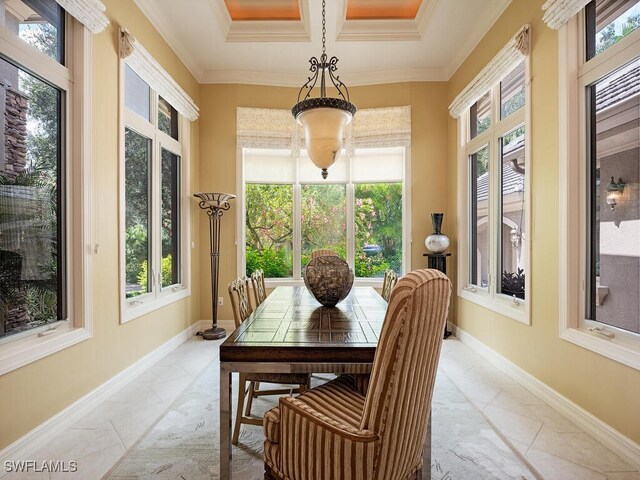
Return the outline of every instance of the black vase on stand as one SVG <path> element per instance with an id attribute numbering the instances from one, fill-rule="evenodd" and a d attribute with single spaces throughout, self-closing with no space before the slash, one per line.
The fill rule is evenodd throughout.
<path id="1" fill-rule="evenodd" d="M 432 220 L 432 224 L 434 232 L 425 239 L 425 247 L 432 253 L 443 253 L 449 246 L 449 238 L 441 233 L 442 222 L 444 214 L 442 213 L 431 213 Z"/>

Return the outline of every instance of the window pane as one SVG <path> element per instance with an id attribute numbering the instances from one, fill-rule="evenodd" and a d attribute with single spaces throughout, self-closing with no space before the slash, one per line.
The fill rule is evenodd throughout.
<path id="1" fill-rule="evenodd" d="M 471 195 L 470 202 L 470 274 L 469 283 L 482 287 L 488 287 L 489 273 L 489 239 L 488 218 L 489 196 L 489 154 L 488 145 L 481 150 L 470 156 L 470 191 Z"/>
<path id="2" fill-rule="evenodd" d="M 175 139 L 178 140 L 178 113 L 166 100 L 159 96 L 158 99 L 158 129 Z"/>
<path id="3" fill-rule="evenodd" d="M 638 94 L 637 80 L 640 76 L 640 59 L 596 83 L 589 91 L 592 96 L 591 123 L 592 127 L 590 149 L 592 156 L 591 192 L 593 192 L 591 217 L 592 225 L 590 292 L 587 308 L 589 318 L 640 334 L 640 198 L 638 192 L 640 181 L 640 157 L 639 148 L 640 138 Z"/>
<path id="4" fill-rule="evenodd" d="M 64 60 L 64 10 L 53 0 L 13 0 L 0 2 L 0 24 L 24 41 L 48 56 L 63 64 Z"/>
<path id="5" fill-rule="evenodd" d="M 245 228 L 246 236 L 246 274 L 249 275 L 257 269 L 263 269 L 266 278 L 289 278 L 293 276 L 293 257 L 292 250 L 293 228 L 293 185 L 255 184 L 245 184 L 246 210 Z"/>
<path id="6" fill-rule="evenodd" d="M 0 103 L 2 107 L 0 137 L 0 336 L 7 336 L 65 318 L 65 300 L 63 295 L 64 263 L 63 210 L 60 204 L 64 194 L 59 178 L 61 161 L 61 92 L 5 61 L 0 60 L 4 88 L 0 88 Z"/>
<path id="7" fill-rule="evenodd" d="M 151 121 L 150 110 L 150 86 L 141 78 L 125 63 L 125 106 L 149 122 Z"/>
<path id="8" fill-rule="evenodd" d="M 601 53 L 640 27 L 640 0 L 595 0 L 586 7 L 586 27 L 587 60 Z"/>
<path id="9" fill-rule="evenodd" d="M 501 105 L 501 118 L 502 120 L 525 105 L 525 63 L 523 61 L 510 73 L 503 79 L 500 85 Z"/>
<path id="10" fill-rule="evenodd" d="M 125 234 L 126 280 L 126 298 L 143 294 L 151 291 L 151 276 L 148 271 L 151 260 L 150 233 L 151 229 L 150 220 L 151 140 L 126 127 L 125 132 L 125 213 L 126 230 Z"/>
<path id="11" fill-rule="evenodd" d="M 501 138 L 502 161 L 501 166 L 501 186 L 500 207 L 502 214 L 502 221 L 500 226 L 501 272 L 501 278 L 498 292 L 523 299 L 525 298 L 525 266 L 527 246 L 527 233 L 524 229 L 525 195 L 525 132 L 524 127 L 520 127 Z"/>
<path id="12" fill-rule="evenodd" d="M 180 283 L 180 220 L 180 157 L 162 148 L 162 169 L 161 178 L 162 186 L 161 211 L 162 217 L 161 221 L 162 235 L 162 260 L 161 264 L 162 278 L 162 287 Z"/>
<path id="13" fill-rule="evenodd" d="M 383 277 L 386 269 L 392 269 L 401 276 L 402 272 L 402 240 L 403 236 L 402 213 L 402 183 L 377 183 L 373 184 L 355 184 L 355 235 L 356 239 L 355 250 L 355 276 L 360 277 Z"/>
<path id="14" fill-rule="evenodd" d="M 470 138 L 472 139 L 489 128 L 491 124 L 491 96 L 489 91 L 486 94 L 479 98 L 475 104 L 470 107 Z"/>
<path id="15" fill-rule="evenodd" d="M 341 258 L 346 259 L 346 186 L 338 184 L 313 184 L 309 185 L 302 185 L 301 190 L 302 233 L 301 258 L 301 266 L 305 267 L 310 259 L 312 251 L 319 249 L 329 249 L 335 251 Z"/>

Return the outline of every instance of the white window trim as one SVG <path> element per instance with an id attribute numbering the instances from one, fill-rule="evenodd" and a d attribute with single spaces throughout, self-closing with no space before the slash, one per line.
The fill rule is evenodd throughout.
<path id="1" fill-rule="evenodd" d="M 531 201 L 531 179 L 532 175 L 530 117 L 531 113 L 530 70 L 530 56 L 526 56 L 523 60 L 525 64 L 525 106 L 497 123 L 500 113 L 500 82 L 491 89 L 491 128 L 468 141 L 468 128 L 470 120 L 469 108 L 458 119 L 458 229 L 458 296 L 471 302 L 530 326 L 531 284 L 531 248 L 533 236 L 530 217 Z M 498 211 L 500 197 L 497 187 L 500 180 L 500 161 L 497 148 L 500 137 L 522 124 L 525 127 L 525 156 L 526 160 L 525 191 L 524 197 L 525 209 L 523 220 L 527 234 L 525 268 L 526 275 L 525 290 L 525 300 L 512 298 L 497 292 L 498 243 L 495 238 L 500 222 Z M 481 149 L 489 144 L 489 262 L 490 280 L 488 289 L 468 284 L 470 259 L 469 250 L 469 220 L 470 216 L 469 193 L 469 155 Z"/>
<path id="2" fill-rule="evenodd" d="M 91 98 L 91 33 L 67 14 L 66 21 L 68 67 L 64 67 L 40 52 L 36 48 L 19 41 L 16 36 L 4 28 L 0 28 L 0 50 L 23 66 L 48 79 L 66 91 L 66 116 L 65 120 L 66 144 L 66 169 L 71 173 L 67 178 L 67 223 L 66 227 L 67 243 L 66 247 L 68 276 L 67 281 L 68 292 L 67 303 L 68 319 L 0 339 L 0 375 L 7 373 L 88 339 L 93 336 L 93 290 L 92 285 L 93 259 L 92 254 L 96 252 L 92 231 L 91 215 L 93 202 L 93 194 L 91 128 L 92 123 Z"/>
<path id="3" fill-rule="evenodd" d="M 640 335 L 598 322 L 586 319 L 586 244 L 587 240 L 586 201 L 587 169 L 586 160 L 586 96 L 583 90 L 584 86 L 593 83 L 604 75 L 612 65 L 624 64 L 640 55 L 640 31 L 633 32 L 586 64 L 581 61 L 584 56 L 584 34 L 581 25 L 584 25 L 584 14 L 580 12 L 559 29 L 559 148 L 560 175 L 559 182 L 559 234 L 560 256 L 559 281 L 559 336 L 563 339 L 640 371 Z M 579 181 L 575 182 L 575 172 L 579 172 Z"/>
<path id="4" fill-rule="evenodd" d="M 238 198 L 238 206 L 236 214 L 236 228 L 237 276 L 241 277 L 245 276 L 246 268 L 246 238 L 244 225 L 246 220 L 245 201 L 245 185 L 244 164 L 242 148 L 236 148 L 236 173 Z M 403 253 L 402 268 L 404 273 L 409 272 L 411 268 L 411 195 L 410 187 L 411 183 L 411 146 L 404 146 L 403 210 Z M 355 253 L 353 245 L 355 232 L 354 227 L 353 212 L 354 184 L 350 180 L 336 183 L 347 184 L 346 193 L 347 201 L 346 216 L 347 230 L 346 234 L 347 260 L 350 267 L 354 269 Z M 270 289 L 279 286 L 304 286 L 300 270 L 300 250 L 294 247 L 293 268 L 293 278 L 276 279 L 276 278 L 265 279 L 265 286 Z M 377 278 L 355 277 L 354 286 L 370 286 L 376 288 L 382 288 L 383 278 Z M 294 207 L 293 215 L 295 220 L 300 217 L 297 206 L 300 202 L 295 200 L 295 196 L 299 195 L 300 189 L 294 186 Z M 300 237 L 300 221 L 294 221 L 294 244 Z M 286 184 L 292 184 L 289 182 L 282 182 Z M 299 183 L 296 178 L 295 184 Z"/>
<path id="5" fill-rule="evenodd" d="M 150 123 L 125 107 L 125 67 L 126 61 L 121 59 L 119 63 L 119 151 L 119 178 L 119 205 L 120 215 L 119 226 L 120 248 L 120 323 L 123 324 L 190 296 L 191 292 L 191 246 L 190 149 L 190 120 L 179 114 L 179 142 L 156 128 L 157 116 L 158 93 L 150 89 L 152 97 L 150 116 L 154 123 Z M 180 156 L 180 203 L 181 257 L 180 266 L 182 283 L 161 288 L 161 272 L 152 272 L 152 291 L 136 297 L 126 298 L 125 288 L 126 284 L 126 269 L 125 246 L 126 242 L 125 193 L 125 127 L 129 127 L 152 140 L 152 172 L 159 172 L 161 147 Z M 152 263 L 159 266 L 161 259 L 161 252 L 157 245 L 158 241 L 156 232 L 151 234 L 152 240 Z M 161 177 L 156 174 L 152 176 L 152 192 L 159 192 Z M 152 197 L 152 213 L 161 211 L 159 194 Z"/>

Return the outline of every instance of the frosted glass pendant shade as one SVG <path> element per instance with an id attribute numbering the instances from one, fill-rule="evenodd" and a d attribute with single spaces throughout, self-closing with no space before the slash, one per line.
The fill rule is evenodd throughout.
<path id="1" fill-rule="evenodd" d="M 296 118 L 299 124 L 303 126 L 305 131 L 305 138 L 308 154 L 312 162 L 322 170 L 322 177 L 327 178 L 327 170 L 338 158 L 342 149 L 342 142 L 345 126 L 349 124 L 353 117 L 352 113 L 346 110 L 338 108 L 313 108 L 299 113 Z"/>

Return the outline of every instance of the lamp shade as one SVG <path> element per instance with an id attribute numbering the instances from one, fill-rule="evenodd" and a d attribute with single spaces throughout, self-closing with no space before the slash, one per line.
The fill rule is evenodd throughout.
<path id="1" fill-rule="evenodd" d="M 297 122 L 304 128 L 306 145 L 309 157 L 313 163 L 324 171 L 334 163 L 340 154 L 342 147 L 344 131 L 344 127 L 350 123 L 353 117 L 349 111 L 336 108 L 313 108 L 299 113 L 297 117 Z"/>

